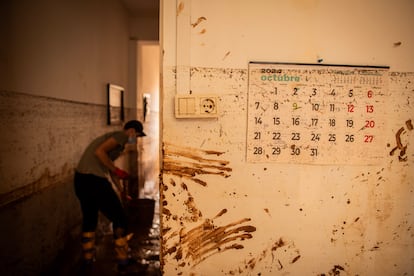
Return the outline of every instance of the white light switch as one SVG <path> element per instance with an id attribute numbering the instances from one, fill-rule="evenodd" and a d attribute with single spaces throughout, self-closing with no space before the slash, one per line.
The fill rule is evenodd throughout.
<path id="1" fill-rule="evenodd" d="M 178 99 L 178 114 L 183 116 L 194 115 L 196 111 L 195 104 L 195 100 L 194 98 L 184 97 Z"/>

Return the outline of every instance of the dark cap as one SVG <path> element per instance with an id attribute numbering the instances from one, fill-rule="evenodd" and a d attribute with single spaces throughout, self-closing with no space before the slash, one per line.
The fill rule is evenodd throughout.
<path id="1" fill-rule="evenodd" d="M 130 120 L 132 121 L 128 121 L 124 126 L 124 130 L 131 129 L 129 128 L 134 128 L 137 134 L 137 137 L 147 136 L 146 135 L 143 131 L 143 127 L 142 123 L 136 120 Z"/>

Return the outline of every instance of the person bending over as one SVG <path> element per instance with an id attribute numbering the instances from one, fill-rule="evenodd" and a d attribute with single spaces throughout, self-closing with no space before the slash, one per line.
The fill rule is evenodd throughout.
<path id="1" fill-rule="evenodd" d="M 102 212 L 112 223 L 113 226 L 115 253 L 118 263 L 118 269 L 122 270 L 129 263 L 128 252 L 128 241 L 130 237 L 126 235 L 127 223 L 127 217 L 121 202 L 113 188 L 109 178 L 120 188 L 119 179 L 125 179 L 129 177 L 128 173 L 115 166 L 114 161 L 119 157 L 128 141 L 135 141 L 136 137 L 140 137 L 145 136 L 141 122 L 134 120 L 130 120 L 124 125 L 123 130 L 110 132 L 94 139 L 85 150 L 75 170 L 74 183 L 75 191 L 76 195 L 79 200 L 83 216 L 82 225 L 82 256 L 84 264 L 91 264 L 95 256 L 95 233 L 98 222 L 98 211 Z"/>

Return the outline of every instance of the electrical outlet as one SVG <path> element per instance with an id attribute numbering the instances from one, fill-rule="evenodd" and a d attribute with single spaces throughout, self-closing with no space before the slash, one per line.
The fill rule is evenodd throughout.
<path id="1" fill-rule="evenodd" d="M 216 98 L 214 97 L 207 97 L 203 98 L 200 98 L 200 111 L 206 114 L 214 114 L 217 112 L 216 105 L 217 107 Z"/>
<path id="2" fill-rule="evenodd" d="M 219 97 L 216 95 L 176 95 L 175 100 L 175 114 L 176 118 L 214 118 L 218 117 L 219 112 L 218 107 L 218 103 Z"/>

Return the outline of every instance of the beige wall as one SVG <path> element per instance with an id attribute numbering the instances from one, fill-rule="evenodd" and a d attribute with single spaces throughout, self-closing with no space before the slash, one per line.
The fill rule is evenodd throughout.
<path id="1" fill-rule="evenodd" d="M 406 121 L 414 118 L 412 98 L 414 75 L 413 39 L 408 26 L 414 26 L 413 1 L 215 1 L 188 0 L 184 1 L 163 1 L 161 8 L 161 44 L 164 51 L 162 77 L 162 106 L 163 180 L 161 196 L 163 237 L 162 242 L 162 260 L 165 275 L 282 275 L 408 275 L 414 273 L 413 204 L 413 132 L 407 128 Z M 382 157 L 372 166 L 348 163 L 344 165 L 329 163 L 325 165 L 263 162 L 259 163 L 246 163 L 248 92 L 248 61 L 317 63 L 321 59 L 324 64 L 381 65 L 390 66 L 383 119 L 386 123 L 383 132 Z M 220 111 L 218 118 L 208 119 L 176 119 L 174 113 L 174 95 L 218 94 Z M 391 148 L 396 142 L 396 134 L 401 127 L 405 127 L 403 142 L 407 147 L 407 161 L 398 162 L 398 156 L 389 154 Z"/>
<path id="2" fill-rule="evenodd" d="M 58 1 L 42 0 L 38 1 L 0 1 L 0 124 L 3 134 L 0 140 L 0 219 L 3 223 L 0 249 L 2 273 L 6 275 L 39 275 L 46 272 L 54 260 L 64 259 L 58 256 L 64 252 L 78 252 L 81 217 L 80 206 L 73 189 L 73 179 L 74 169 L 86 145 L 96 136 L 108 131 L 119 129 L 120 126 L 108 126 L 106 122 L 106 84 L 109 82 L 126 87 L 126 118 L 136 118 L 136 91 L 128 91 L 128 40 L 128 15 L 119 0 Z"/>
<path id="3" fill-rule="evenodd" d="M 128 41 L 128 20 L 127 13 L 121 4 L 116 1 L 61 1 L 57 2 L 44 0 L 37 3 L 29 1 L 8 1 L 4 2 L 6 14 L 2 21 L 6 29 L 1 41 L 7 41 L 2 52 L 1 67 L 4 74 L 0 76 L 3 89 L 37 95 L 82 102 L 101 104 L 106 104 L 106 83 L 110 82 L 125 87 L 127 83 Z M 127 106 L 134 107 L 136 96 L 129 93 L 126 102 Z"/>
<path id="4" fill-rule="evenodd" d="M 93 136 L 93 132 L 85 129 L 96 129 L 96 133 L 112 128 L 106 126 L 106 109 L 107 95 L 106 86 L 108 82 L 127 87 L 128 75 L 128 22 L 127 14 L 122 5 L 115 1 L 99 1 L 91 0 L 82 2 L 64 1 L 57 3 L 53 1 L 43 1 L 36 3 L 29 1 L 5 1 L 3 5 L 7 15 L 2 21 L 5 27 L 2 36 L 7 43 L 2 47 L 0 66 L 5 73 L 0 76 L 1 90 L 4 101 L 2 113 L 3 126 L 14 134 L 2 138 L 2 157 L 8 161 L 1 169 L 2 177 L 1 193 L 6 193 L 22 187 L 40 178 L 47 168 L 53 176 L 66 166 L 73 167 L 82 150 L 58 137 L 58 133 L 65 134 L 65 137 L 79 137 L 77 144 L 82 148 L 91 139 L 88 134 L 83 141 L 76 128 L 84 128 L 83 133 L 88 133 Z M 128 110 L 136 108 L 135 92 L 125 91 L 125 104 Z M 85 117 L 72 120 L 78 116 L 70 112 L 79 103 L 79 113 L 90 109 L 92 117 Z M 37 105 L 28 104 L 34 101 L 39 101 Z M 103 112 L 98 117 L 95 112 Z M 54 147 L 48 146 L 56 142 Z"/>

